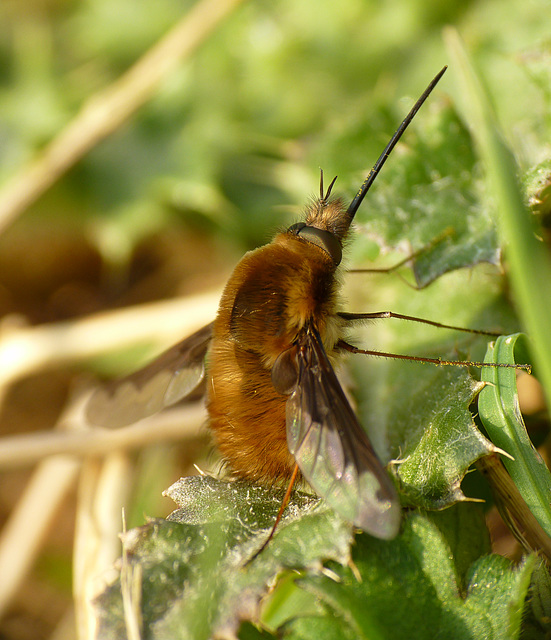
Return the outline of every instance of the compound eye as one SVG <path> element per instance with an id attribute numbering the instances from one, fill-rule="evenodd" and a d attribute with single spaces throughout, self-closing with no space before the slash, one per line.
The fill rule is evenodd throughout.
<path id="1" fill-rule="evenodd" d="M 306 223 L 302 222 L 297 222 L 299 223 L 295 223 L 288 228 L 287 231 L 294 234 L 294 235 L 298 235 L 302 229 L 306 226 Z"/>
<path id="2" fill-rule="evenodd" d="M 334 234 L 328 231 L 305 225 L 296 234 L 319 247 L 327 253 L 331 258 L 336 267 L 340 264 L 342 257 L 342 250 L 341 243 Z"/>

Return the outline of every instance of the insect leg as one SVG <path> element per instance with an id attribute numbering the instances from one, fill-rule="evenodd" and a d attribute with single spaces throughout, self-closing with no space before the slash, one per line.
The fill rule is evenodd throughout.
<path id="1" fill-rule="evenodd" d="M 339 312 L 339 317 L 348 322 L 389 318 L 395 318 L 425 324 L 439 328 L 447 329 L 480 335 L 485 335 L 493 337 L 499 337 L 503 333 L 473 329 L 444 324 L 414 316 L 405 315 L 390 311 L 385 311 L 381 312 L 361 313 Z"/>
<path id="2" fill-rule="evenodd" d="M 252 557 L 246 562 L 246 566 L 260 555 L 260 554 L 267 546 L 273 537 L 277 527 L 289 502 L 292 490 L 296 480 L 299 470 L 298 464 L 295 464 L 295 466 L 285 494 L 282 501 L 281 505 L 269 535 L 258 551 L 256 551 Z"/>
<path id="3" fill-rule="evenodd" d="M 527 364 L 489 363 L 470 361 L 463 361 L 447 360 L 440 358 L 433 358 L 391 353 L 379 351 L 361 349 L 352 345 L 341 339 L 337 342 L 336 347 L 355 354 L 360 354 L 393 359 L 406 360 L 443 366 L 461 366 L 466 367 L 470 366 L 480 368 L 484 367 L 499 368 L 508 368 L 521 369 L 531 373 L 531 366 Z"/>

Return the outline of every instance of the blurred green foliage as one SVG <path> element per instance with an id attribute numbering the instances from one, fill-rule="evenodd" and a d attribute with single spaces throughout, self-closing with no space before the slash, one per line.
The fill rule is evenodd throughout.
<path id="1" fill-rule="evenodd" d="M 317 194 L 320 166 L 328 176 L 339 175 L 336 191 L 351 197 L 405 113 L 435 73 L 449 62 L 441 32 L 449 24 L 457 28 L 475 65 L 481 70 L 508 142 L 523 173 L 546 167 L 540 184 L 547 182 L 551 117 L 551 49 L 548 0 L 485 0 L 441 3 L 434 0 L 339 0 L 263 0 L 243 3 L 122 128 L 92 151 L 0 236 L 0 311 L 24 310 L 30 318 L 51 319 L 43 309 L 66 280 L 93 278 L 97 288 L 117 282 L 122 292 L 167 253 L 189 256 L 193 263 L 170 263 L 144 291 L 147 298 L 172 294 L 166 283 L 195 274 L 195 286 L 204 286 L 207 271 L 231 266 L 245 250 L 266 242 L 275 230 L 297 219 L 308 196 Z M 168 0 L 5 0 L 0 5 L 0 182 L 7 181 L 68 124 L 84 102 L 116 80 L 187 12 L 193 3 Z M 357 262 L 378 253 L 372 241 L 407 252 L 431 241 L 452 222 L 461 232 L 460 243 L 443 257 L 439 272 L 484 260 L 499 262 L 494 210 L 486 195 L 481 166 L 472 147 L 469 126 L 456 106 L 462 103 L 455 70 L 451 67 L 378 179 L 356 219 L 360 233 L 351 254 Z M 399 295 L 405 301 L 400 311 L 460 325 L 517 329 L 505 282 L 479 267 L 438 280 L 428 296 L 395 283 L 367 296 L 365 279 L 350 285 L 365 292 L 358 310 L 391 308 Z M 395 419 L 399 406 L 408 407 L 407 386 L 415 387 L 421 376 L 394 373 L 394 363 L 379 359 L 358 377 L 360 414 L 383 458 L 398 457 L 405 440 L 384 443 L 389 431 L 400 431 Z M 385 326 L 363 334 L 367 347 L 440 356 L 470 348 L 455 337 L 433 338 L 423 326 L 397 330 Z M 509 593 L 524 597 L 526 565 L 514 573 L 505 562 L 498 577 L 503 587 L 502 612 L 510 609 Z M 325 605 L 340 616 L 346 608 L 330 597 L 331 576 L 305 586 L 322 594 Z M 47 250 L 63 252 L 55 270 L 45 268 Z M 131 265 L 146 243 L 154 243 L 138 270 Z M 433 256 L 420 273 L 422 283 L 432 280 Z M 502 637 L 518 637 L 519 613 L 515 610 L 515 622 Z M 63 311 L 81 313 L 98 307 L 80 304 Z M 484 600 L 477 615 L 483 621 L 491 604 Z M 404 410 L 404 434 L 411 436 L 411 424 Z M 518 579 L 519 587 L 510 591 L 506 581 Z M 421 432 L 426 416 L 415 416 Z M 136 301 L 123 293 L 118 302 Z M 31 281 L 34 288 L 25 296 L 24 287 Z"/>
<path id="2" fill-rule="evenodd" d="M 244 3 L 159 90 L 156 96 L 123 128 L 91 152 L 53 190 L 33 207 L 33 218 L 46 216 L 83 227 L 109 247 L 105 237 L 134 242 L 166 225 L 199 225 L 237 244 L 240 250 L 265 242 L 273 228 L 287 224 L 290 214 L 277 213 L 290 208 L 294 216 L 310 194 L 316 193 L 320 165 L 329 174 L 339 174 L 339 189 L 351 195 L 404 113 L 410 101 L 447 60 L 441 37 L 442 27 L 451 23 L 458 27 L 491 86 L 501 118 L 523 163 L 529 166 L 540 156 L 549 125 L 549 52 L 545 2 L 495 1 L 442 3 L 424 0 L 384 2 L 344 0 L 340 3 L 286 0 Z M 5 0 L 0 9 L 0 177 L 6 179 L 67 123 L 85 100 L 117 78 L 192 5 L 174 0 L 117 1 Z M 456 91 L 452 68 L 439 89 L 440 95 Z M 375 190 L 389 180 L 383 174 Z"/>

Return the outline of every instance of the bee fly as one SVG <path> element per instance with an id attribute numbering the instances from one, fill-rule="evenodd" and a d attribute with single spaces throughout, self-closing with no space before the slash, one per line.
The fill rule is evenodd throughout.
<path id="1" fill-rule="evenodd" d="M 335 179 L 324 192 L 322 178 L 319 199 L 306 209 L 305 219 L 276 235 L 272 242 L 246 254 L 237 265 L 224 290 L 216 319 L 160 356 L 146 368 L 97 391 L 88 405 L 88 417 L 92 423 L 113 427 L 126 425 L 186 398 L 203 385 L 207 398 L 208 424 L 223 458 L 235 476 L 267 485 L 289 482 L 287 499 L 295 479 L 302 478 L 343 518 L 380 539 L 391 539 L 398 534 L 401 515 L 399 499 L 392 480 L 381 463 L 349 403 L 336 376 L 332 364 L 345 351 L 368 354 L 343 340 L 345 328 L 358 319 L 398 316 L 392 313 L 352 314 L 339 311 L 339 269 L 343 247 L 356 211 L 396 143 L 445 71 L 445 66 L 434 78 L 395 133 L 347 209 L 330 195 Z"/>

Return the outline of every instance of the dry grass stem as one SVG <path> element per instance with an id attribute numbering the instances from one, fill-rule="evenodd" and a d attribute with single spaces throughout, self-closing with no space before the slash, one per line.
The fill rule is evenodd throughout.
<path id="1" fill-rule="evenodd" d="M 213 320 L 215 315 L 220 295 L 219 291 L 138 306 L 130 308 L 100 313 L 84 319 L 29 328 L 7 330 L 0 338 L 0 388 L 42 367 L 64 362 L 75 362 L 112 350 L 121 349 L 140 342 L 153 341 L 173 343 Z"/>
<path id="2" fill-rule="evenodd" d="M 12 598 L 18 590 L 22 581 L 33 564 L 41 546 L 43 538 L 54 520 L 58 507 L 74 484 L 81 462 L 74 458 L 65 456 L 55 456 L 41 463 L 28 484 L 24 493 L 3 529 L 0 539 L 0 605 L 0 616 L 4 613 Z"/>
<path id="3" fill-rule="evenodd" d="M 120 452 L 115 452 L 103 460 L 90 458 L 83 467 L 78 495 L 73 566 L 73 589 L 77 626 L 77 637 L 81 640 L 91 640 L 96 637 L 96 618 L 93 606 L 93 600 L 113 577 L 113 564 L 121 552 L 119 534 L 121 527 L 121 506 L 127 501 L 132 475 L 130 462 L 126 455 Z"/>
<path id="4" fill-rule="evenodd" d="M 123 450 L 134 449 L 164 441 L 178 441 L 196 439 L 199 435 L 206 418 L 206 411 L 201 401 L 181 408 L 169 410 L 130 426 L 119 429 L 109 430 L 96 428 L 87 430 L 78 429 L 65 432 L 55 431 L 46 431 L 4 438 L 0 439 L 0 470 L 7 470 L 32 465 L 49 456 L 62 454 L 78 457 L 98 456 L 105 455 L 115 450 Z"/>

